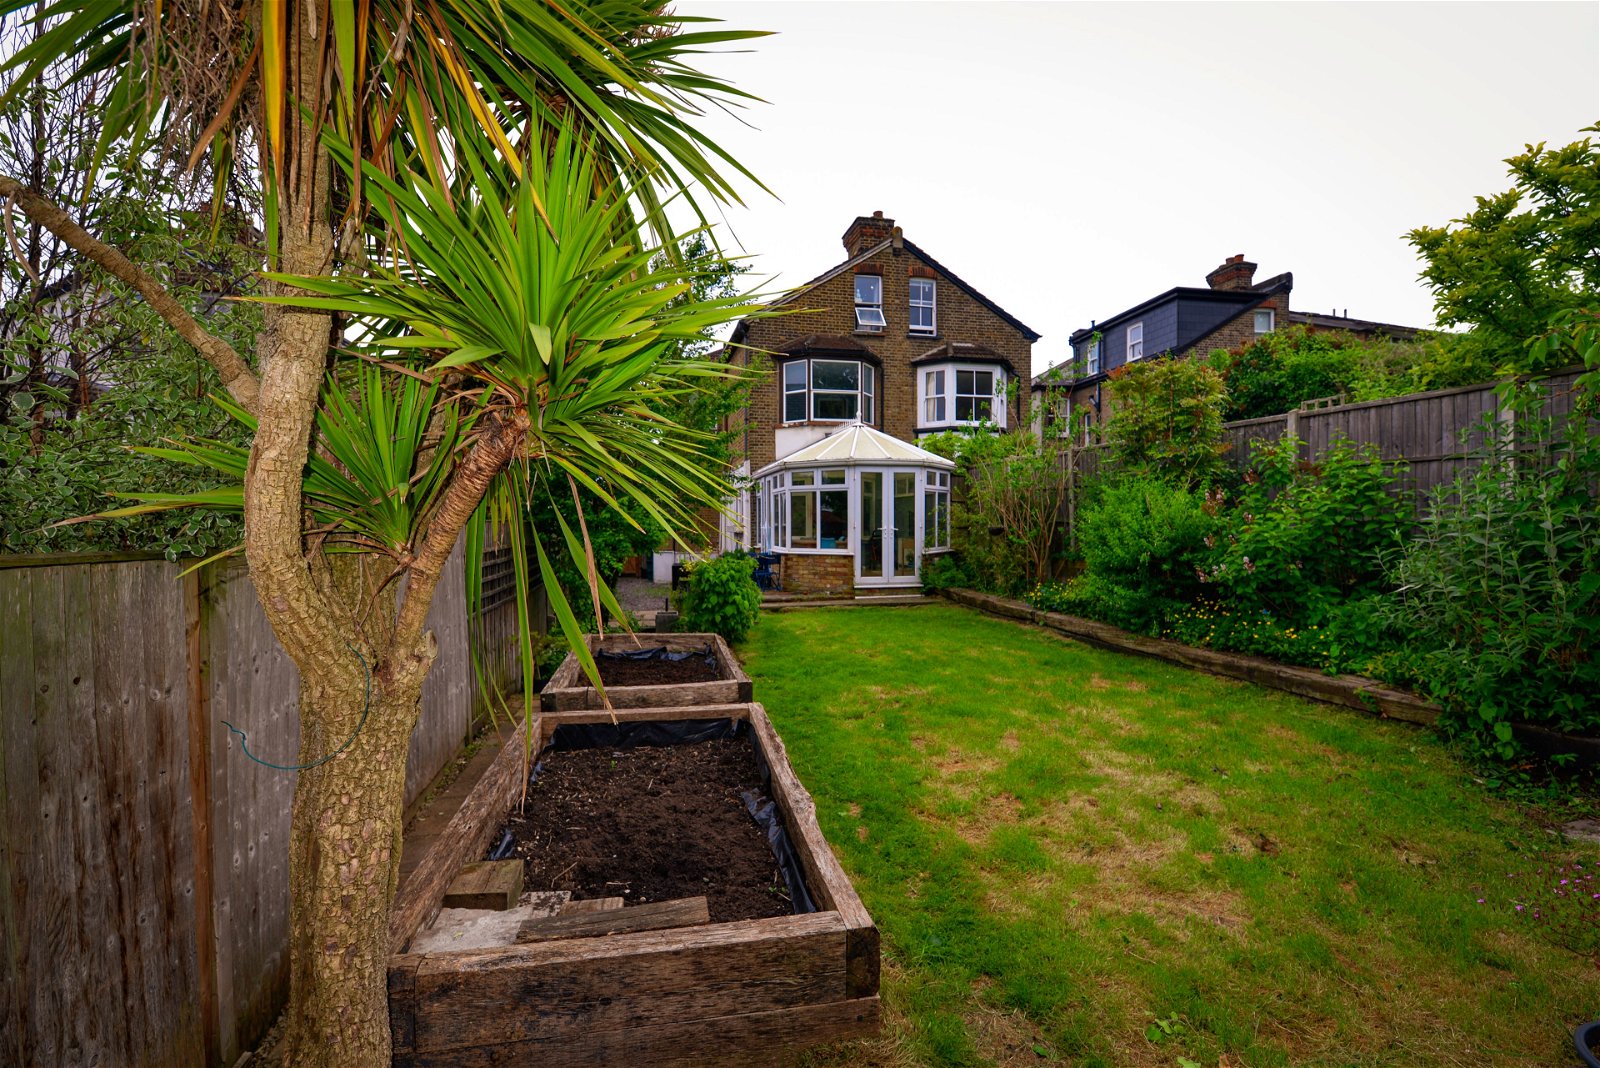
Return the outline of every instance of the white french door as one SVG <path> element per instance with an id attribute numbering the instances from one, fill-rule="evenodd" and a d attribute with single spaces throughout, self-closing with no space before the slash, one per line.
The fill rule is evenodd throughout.
<path id="1" fill-rule="evenodd" d="M 856 582 L 860 585 L 914 585 L 918 582 L 922 539 L 920 530 L 921 520 L 917 507 L 920 494 L 918 471 L 862 468 L 856 472 L 854 517 L 857 523 Z"/>

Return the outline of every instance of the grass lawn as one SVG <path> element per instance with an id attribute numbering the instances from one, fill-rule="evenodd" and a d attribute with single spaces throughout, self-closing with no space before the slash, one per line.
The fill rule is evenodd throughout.
<path id="1" fill-rule="evenodd" d="M 804 782 L 816 797 L 821 823 L 883 932 L 885 1036 L 813 1055 L 813 1065 L 1260 1065 L 1571 1065 L 1569 1029 L 1600 1012 L 1600 877 L 1585 884 L 1600 850 L 1568 850 L 1530 812 L 1494 798 L 1429 733 L 1202 674 L 1094 649 L 956 606 L 816 610 L 765 615 L 740 652 Z"/>

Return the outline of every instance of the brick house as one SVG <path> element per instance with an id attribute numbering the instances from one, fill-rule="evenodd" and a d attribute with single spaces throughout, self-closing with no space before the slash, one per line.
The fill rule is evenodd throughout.
<path id="1" fill-rule="evenodd" d="M 1071 360 L 1033 379 L 1031 392 L 1043 419 L 1054 425 L 1069 424 L 1073 434 L 1086 442 L 1106 414 L 1102 386 L 1108 375 L 1119 368 L 1148 357 L 1205 355 L 1216 349 L 1234 349 L 1284 326 L 1303 326 L 1311 330 L 1343 330 L 1365 337 L 1384 335 L 1406 341 L 1418 334 L 1417 328 L 1294 310 L 1289 307 L 1294 275 L 1286 272 L 1255 283 L 1256 264 L 1233 255 L 1206 276 L 1207 287 L 1176 287 L 1070 335 Z"/>
<path id="2" fill-rule="evenodd" d="M 950 463 L 915 446 L 919 436 L 946 430 L 1023 426 L 1036 333 L 904 237 L 894 221 L 877 212 L 855 219 L 844 234 L 845 260 L 767 306 L 786 314 L 744 320 L 736 326 L 722 353 L 732 363 L 770 369 L 753 389 L 748 406 L 729 420 L 729 429 L 742 430 L 737 480 L 746 486 L 733 509 L 738 521 L 723 523 L 722 548 L 761 548 L 780 555 L 780 581 L 788 592 L 836 593 L 919 585 L 923 555 L 948 549 Z"/>

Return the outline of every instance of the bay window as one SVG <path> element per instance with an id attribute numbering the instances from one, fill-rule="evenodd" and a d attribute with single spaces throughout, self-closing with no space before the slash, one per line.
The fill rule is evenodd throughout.
<path id="1" fill-rule="evenodd" d="M 848 422 L 857 420 L 869 424 L 875 422 L 876 368 L 863 361 L 828 359 L 786 361 L 783 367 L 783 421 L 787 423 L 802 422 Z"/>
<path id="2" fill-rule="evenodd" d="M 953 362 L 923 368 L 919 382 L 919 429 L 937 429 L 946 427 L 971 426 L 992 422 L 1003 428 L 1006 424 L 1006 410 L 1003 401 L 1005 386 L 1005 370 L 993 364 L 965 364 Z"/>

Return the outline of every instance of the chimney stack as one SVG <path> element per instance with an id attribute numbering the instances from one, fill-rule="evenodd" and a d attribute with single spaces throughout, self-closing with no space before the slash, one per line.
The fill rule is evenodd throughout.
<path id="1" fill-rule="evenodd" d="M 1252 289 L 1253 277 L 1258 265 L 1252 262 L 1245 261 L 1243 253 L 1228 257 L 1226 261 L 1206 276 L 1207 283 L 1213 290 L 1230 291 L 1240 291 Z"/>
<path id="2" fill-rule="evenodd" d="M 885 218 L 882 210 L 874 212 L 870 217 L 865 216 L 857 217 L 843 235 L 843 242 L 848 256 L 852 257 L 891 238 L 896 230 L 893 219 Z"/>

